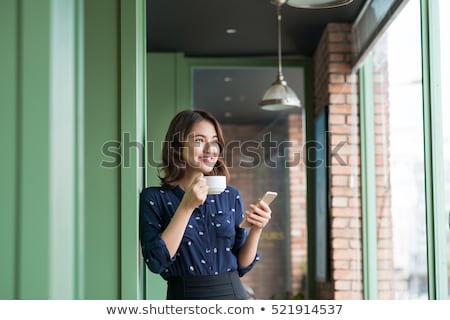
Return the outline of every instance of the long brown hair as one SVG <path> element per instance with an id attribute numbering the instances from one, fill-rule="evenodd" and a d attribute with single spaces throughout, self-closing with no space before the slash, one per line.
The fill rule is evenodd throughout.
<path id="1" fill-rule="evenodd" d="M 220 152 L 218 156 L 218 160 L 213 169 L 210 175 L 225 175 L 229 180 L 229 172 L 223 158 L 223 152 L 225 144 L 221 126 L 215 117 L 207 111 L 201 110 L 186 110 L 178 113 L 172 120 L 169 126 L 163 143 L 162 156 L 162 164 L 159 169 L 158 174 L 162 187 L 174 188 L 179 180 L 183 177 L 186 171 L 186 165 L 182 156 L 183 142 L 187 140 L 187 136 L 191 131 L 194 125 L 199 122 L 205 120 L 210 122 L 214 127 L 217 134 L 218 142 L 220 146 Z"/>

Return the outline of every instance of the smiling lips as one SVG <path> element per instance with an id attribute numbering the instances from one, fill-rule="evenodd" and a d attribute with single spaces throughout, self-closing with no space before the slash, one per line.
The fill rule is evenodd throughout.
<path id="1" fill-rule="evenodd" d="M 207 163 L 208 164 L 216 162 L 216 158 L 215 156 L 211 156 L 207 155 L 209 156 L 204 156 L 200 157 L 200 159 L 203 163 Z"/>

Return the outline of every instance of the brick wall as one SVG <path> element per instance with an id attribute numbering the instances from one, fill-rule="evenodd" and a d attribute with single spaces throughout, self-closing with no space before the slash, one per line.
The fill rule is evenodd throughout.
<path id="1" fill-rule="evenodd" d="M 303 160 L 303 148 L 305 140 L 304 135 L 304 127 L 303 114 L 290 114 L 288 122 L 288 136 L 291 146 L 289 156 L 291 166 L 289 166 L 289 191 L 290 197 L 289 201 L 290 209 L 290 249 L 291 261 L 290 265 L 291 269 L 291 292 L 295 295 L 299 295 L 302 297 L 306 297 L 307 235 L 306 202 L 306 172 L 305 164 Z"/>
<path id="2" fill-rule="evenodd" d="M 274 130 L 257 125 L 223 125 L 224 136 L 227 142 L 226 159 L 231 174 L 230 185 L 236 186 L 241 192 L 245 208 L 249 208 L 249 203 L 255 203 L 266 190 L 279 190 L 277 179 L 283 179 L 283 175 L 271 161 L 270 155 L 265 159 L 265 151 L 261 145 L 265 133 L 274 134 Z M 286 276 L 284 270 L 285 254 L 283 250 L 285 238 L 280 229 L 280 224 L 283 220 L 282 214 L 283 210 L 279 207 L 283 202 L 278 199 L 271 206 L 273 216 L 269 225 L 264 230 L 260 242 L 258 251 L 261 258 L 252 271 L 246 274 L 242 279 L 243 283 L 254 291 L 256 298 L 261 299 L 277 298 L 284 294 L 286 281 Z M 271 139 L 275 139 L 273 135 Z"/>
<path id="3" fill-rule="evenodd" d="M 360 186 L 359 121 L 357 75 L 351 72 L 352 52 L 351 25 L 331 23 L 326 27 L 314 56 L 314 97 L 315 115 L 323 108 L 328 107 L 328 118 L 330 158 L 330 208 L 329 212 L 330 226 L 330 257 L 331 273 L 329 281 L 315 282 L 316 299 L 363 299 L 362 272 Z"/>

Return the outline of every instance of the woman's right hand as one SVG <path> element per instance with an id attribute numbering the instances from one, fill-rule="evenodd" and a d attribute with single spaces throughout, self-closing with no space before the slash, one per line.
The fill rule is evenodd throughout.
<path id="1" fill-rule="evenodd" d="M 192 184 L 186 189 L 184 196 L 180 205 L 187 206 L 194 209 L 205 202 L 208 192 L 208 186 L 205 179 L 204 180 L 203 173 L 193 180 Z"/>

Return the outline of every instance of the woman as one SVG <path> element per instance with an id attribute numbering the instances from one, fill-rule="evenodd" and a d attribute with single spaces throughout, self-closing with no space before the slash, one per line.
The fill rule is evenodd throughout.
<path id="1" fill-rule="evenodd" d="M 159 175 L 161 186 L 145 188 L 141 194 L 140 221 L 140 238 L 143 256 L 148 267 L 152 272 L 160 274 L 168 282 L 167 299 L 246 299 L 240 277 L 252 269 L 258 259 L 257 248 L 262 230 L 270 220 L 271 211 L 267 203 L 261 202 L 257 205 L 250 205 L 250 210 L 245 210 L 245 217 L 251 226 L 248 230 L 239 227 L 240 222 L 244 219 L 244 210 L 240 191 L 228 185 L 223 193 L 216 195 L 208 195 L 208 186 L 203 177 L 207 175 L 224 175 L 229 179 L 229 172 L 221 156 L 224 144 L 222 130 L 217 120 L 208 112 L 197 110 L 187 110 L 177 114 L 170 123 L 163 147 L 163 160 Z"/>

